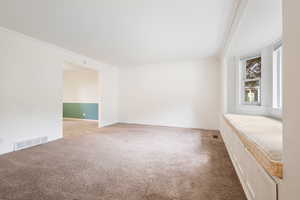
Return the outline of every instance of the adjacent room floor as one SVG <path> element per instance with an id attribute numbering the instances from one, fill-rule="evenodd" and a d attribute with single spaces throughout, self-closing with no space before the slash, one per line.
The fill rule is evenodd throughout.
<path id="1" fill-rule="evenodd" d="M 123 124 L 117 124 L 106 128 L 98 129 L 96 122 L 74 121 L 64 121 L 64 128 L 65 139 L 60 140 L 36 147 L 0 156 L 0 200 L 242 200 L 246 199 L 223 143 L 218 132 L 201 130 Z M 218 138 L 212 137 L 217 134 Z"/>

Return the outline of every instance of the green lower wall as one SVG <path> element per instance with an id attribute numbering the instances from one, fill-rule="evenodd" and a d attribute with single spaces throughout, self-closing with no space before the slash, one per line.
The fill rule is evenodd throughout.
<path id="1" fill-rule="evenodd" d="M 66 118 L 74 118 L 85 119 L 98 120 L 98 104 L 96 103 L 63 103 L 63 117 Z"/>

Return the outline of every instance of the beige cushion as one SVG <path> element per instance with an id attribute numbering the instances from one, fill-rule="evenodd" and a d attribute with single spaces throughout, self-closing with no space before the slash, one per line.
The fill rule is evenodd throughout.
<path id="1" fill-rule="evenodd" d="M 278 161 L 278 162 L 282 161 L 282 150 L 283 146 L 282 141 L 282 122 L 274 119 L 262 116 L 241 115 L 237 114 L 226 114 L 225 117 L 234 127 L 250 141 L 256 144 L 268 157 L 270 159 L 274 161 Z"/>

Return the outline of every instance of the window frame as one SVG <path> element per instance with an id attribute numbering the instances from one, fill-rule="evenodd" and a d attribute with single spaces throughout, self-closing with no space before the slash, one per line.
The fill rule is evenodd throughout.
<path id="1" fill-rule="evenodd" d="M 283 66 L 282 59 L 282 43 L 280 42 L 281 43 L 277 44 L 273 50 L 273 94 L 272 105 L 273 109 L 282 110 L 283 91 L 281 90 L 283 89 L 282 84 L 282 70 Z"/>
<path id="2" fill-rule="evenodd" d="M 262 63 L 262 58 L 261 54 L 256 54 L 256 55 L 240 58 L 239 62 L 240 64 L 240 78 L 239 82 L 240 88 L 240 95 L 239 93 L 240 104 L 244 106 L 255 106 L 260 107 L 261 105 L 261 101 L 262 97 L 261 93 L 262 85 L 261 86 L 262 81 L 262 77 L 254 79 L 247 79 L 246 76 L 246 62 L 249 60 L 257 58 L 260 58 Z M 259 81 L 258 94 L 258 101 L 253 103 L 250 103 L 245 101 L 245 83 L 248 81 Z"/>

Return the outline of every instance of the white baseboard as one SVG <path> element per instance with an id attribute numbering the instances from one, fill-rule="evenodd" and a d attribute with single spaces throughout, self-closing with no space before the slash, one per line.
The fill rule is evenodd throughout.
<path id="1" fill-rule="evenodd" d="M 215 128 L 209 128 L 205 127 L 207 128 L 192 126 L 188 126 L 169 124 L 152 123 L 140 122 L 133 122 L 125 121 L 121 121 L 117 123 L 129 124 L 136 125 L 154 126 L 161 127 L 177 128 L 190 129 L 197 129 L 205 131 L 219 131 L 219 128 L 213 129 Z"/>
<path id="2" fill-rule="evenodd" d="M 0 149 L 0 156 L 3 155 L 8 154 L 14 152 L 15 152 L 14 149 L 14 143 L 9 142 L 6 146 L 6 148 Z M 63 136 L 58 136 L 60 137 L 48 138 L 49 140 L 45 143 L 39 145 L 43 145 L 48 143 L 53 142 L 60 139 L 63 139 Z M 36 146 L 33 146 L 29 148 L 33 148 Z M 23 148 L 26 149 L 28 148 Z M 20 151 L 22 150 L 17 150 Z M 39 146 L 38 144 L 37 146 Z"/>

